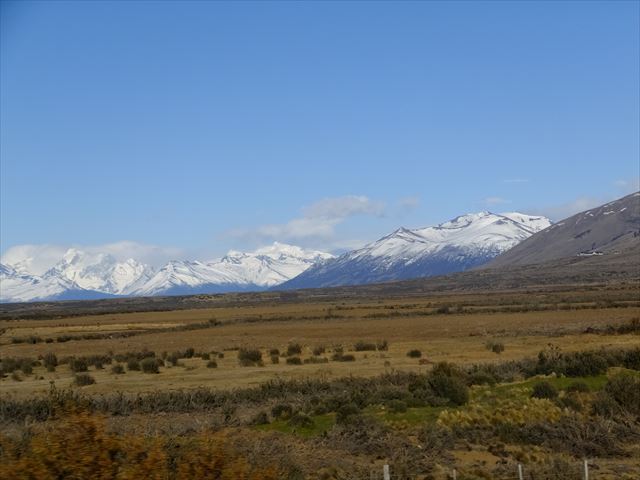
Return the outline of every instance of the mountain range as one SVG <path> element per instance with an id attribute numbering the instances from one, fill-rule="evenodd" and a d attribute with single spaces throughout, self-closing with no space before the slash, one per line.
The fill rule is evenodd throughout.
<path id="1" fill-rule="evenodd" d="M 625 259 L 640 256 L 640 193 L 634 193 L 623 198 L 583 212 L 553 224 L 547 218 L 514 212 L 499 214 L 484 212 L 463 215 L 438 225 L 415 229 L 400 228 L 374 242 L 336 257 L 331 254 L 279 243 L 250 252 L 229 251 L 225 257 L 209 262 L 173 260 L 157 270 L 133 259 L 121 261 L 106 253 L 96 254 L 70 248 L 57 263 L 42 275 L 35 275 L 30 270 L 31 259 L 18 259 L 10 264 L 0 264 L 0 302 L 21 302 L 41 300 L 90 299 L 118 296 L 149 296 L 256 291 L 272 289 L 282 290 L 368 284 L 434 276 L 478 269 L 489 269 L 493 271 L 525 265 L 547 264 L 556 260 L 588 256 Z"/>
<path id="2" fill-rule="evenodd" d="M 283 289 L 312 288 L 373 283 L 431 276 L 467 270 L 486 263 L 536 233 L 550 226 L 551 222 L 545 217 L 528 215 L 516 212 L 496 214 L 485 211 L 461 216 L 441 224 L 413 230 L 401 228 L 382 238 L 361 248 L 319 263 L 279 287 Z"/>
<path id="3" fill-rule="evenodd" d="M 158 270 L 129 258 L 123 262 L 118 261 L 111 255 L 102 253 L 92 254 L 76 249 L 69 249 L 58 263 L 42 275 L 35 275 L 25 270 L 24 262 L 13 265 L 0 265 L 0 302 L 18 302 L 40 300 L 84 299 L 107 298 L 113 296 L 133 296 L 178 295 L 204 293 L 219 293 L 235 291 L 264 290 L 279 284 L 296 276 L 316 262 L 329 259 L 332 255 L 322 252 L 305 250 L 299 247 L 277 243 L 249 253 L 232 251 L 222 258 L 210 262 L 188 261 L 171 261 Z"/>

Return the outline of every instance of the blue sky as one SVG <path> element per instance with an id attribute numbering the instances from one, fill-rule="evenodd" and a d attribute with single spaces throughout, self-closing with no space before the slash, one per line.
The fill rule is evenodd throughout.
<path id="1" fill-rule="evenodd" d="M 248 249 L 276 240 L 334 251 L 375 239 L 399 226 L 416 227 L 441 222 L 462 213 L 481 210 L 544 213 L 559 218 L 637 189 L 640 151 L 639 2 L 631 2 L 238 2 L 3 2 L 1 9 L 0 175 L 0 251 L 25 244 L 152 247 L 171 256 L 210 258 L 231 248 Z"/>

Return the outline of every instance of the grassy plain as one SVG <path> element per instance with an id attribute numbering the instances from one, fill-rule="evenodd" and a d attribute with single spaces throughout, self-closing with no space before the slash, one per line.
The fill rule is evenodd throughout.
<path id="1" fill-rule="evenodd" d="M 181 439 L 214 429 L 234 440 L 230 448 L 250 464 L 271 448 L 280 465 L 300 464 L 300 478 L 351 478 L 347 472 L 377 471 L 384 461 L 408 468 L 405 478 L 427 466 L 431 478 L 444 478 L 454 465 L 464 478 L 499 478 L 500 469 L 521 460 L 541 472 L 548 467 L 571 478 L 567 469 L 578 462 L 576 451 L 519 445 L 517 436 L 499 430 L 513 424 L 525 429 L 550 428 L 499 412 L 541 410 L 541 421 L 554 425 L 569 418 L 566 407 L 556 405 L 566 397 L 585 405 L 595 404 L 616 368 L 580 378 L 548 377 L 548 381 L 561 392 L 556 404 L 530 399 L 532 388 L 540 379 L 524 377 L 494 386 L 471 384 L 469 403 L 457 406 L 431 399 L 395 410 L 389 398 L 405 398 L 413 378 L 428 379 L 432 367 L 446 361 L 466 370 L 477 364 L 498 366 L 537 358 L 539 351 L 570 353 L 588 350 L 629 350 L 640 346 L 637 330 L 640 308 L 637 284 L 622 282 L 582 287 L 568 286 L 481 292 L 383 296 L 375 295 L 315 299 L 288 297 L 283 301 L 268 295 L 262 300 L 220 302 L 218 306 L 161 311 L 111 312 L 94 315 L 11 316 L 0 316 L 0 360 L 27 358 L 35 362 L 31 373 L 17 370 L 0 378 L 0 402 L 27 402 L 46 397 L 52 386 L 89 398 L 111 398 L 116 391 L 133 399 L 131 413 L 107 415 L 104 428 L 119 435 L 163 435 L 179 435 Z M 136 396 L 176 392 L 176 399 L 200 389 L 232 394 L 210 400 L 218 406 L 175 407 L 160 402 L 157 410 L 136 404 Z M 359 399 L 357 391 L 374 388 L 367 384 L 351 383 L 349 379 L 370 379 L 382 401 L 361 400 L 365 423 L 360 427 L 337 422 L 340 408 L 331 406 L 342 393 L 342 382 L 346 398 Z M 638 442 L 598 458 L 599 478 L 632 478 L 640 463 L 628 456 L 640 454 Z M 78 387 L 68 358 L 105 356 L 111 360 L 100 368 L 90 364 L 87 372 L 96 383 Z M 115 357 L 151 351 L 159 361 L 159 374 L 130 369 L 126 362 Z M 293 405 L 308 425 L 269 412 L 281 402 Z M 41 428 L 7 420 L 6 430 L 23 439 L 25 428 L 37 439 Z M 260 350 L 262 363 L 243 366 L 238 358 L 239 349 Z M 590 391 L 579 402 L 567 391 L 575 381 L 583 382 Z M 429 446 L 428 456 L 414 464 L 401 453 Z M 319 409 L 303 391 L 316 385 L 324 391 Z M 380 443 L 358 447 L 360 435 L 382 435 Z M 48 371 L 42 358 L 54 353 L 60 365 Z M 490 437 L 486 425 L 472 423 L 486 417 L 498 423 Z M 172 364 L 170 355 L 190 349 L 195 353 Z M 288 345 L 300 344 L 302 353 L 286 356 Z M 268 382 L 302 381 L 289 387 L 267 386 Z M 97 401 L 96 410 L 109 412 L 113 404 Z M 335 353 L 353 355 L 355 361 L 336 361 Z M 286 363 L 292 355 L 301 358 L 302 365 Z M 585 409 L 581 422 L 595 422 Z M 501 344 L 505 350 L 495 353 L 490 346 Z M 420 358 L 406 355 L 411 350 L 420 350 Z M 117 362 L 124 373 L 111 372 Z M 266 422 L 256 420 L 257 413 L 265 415 Z M 273 364 L 272 349 L 280 350 Z M 369 344 L 364 350 L 356 348 L 358 343 Z M 386 452 L 385 445 L 393 445 L 393 453 Z M 215 369 L 206 365 L 215 360 Z M 549 411 L 558 417 L 546 418 Z M 623 328 L 636 325 L 631 332 Z"/>

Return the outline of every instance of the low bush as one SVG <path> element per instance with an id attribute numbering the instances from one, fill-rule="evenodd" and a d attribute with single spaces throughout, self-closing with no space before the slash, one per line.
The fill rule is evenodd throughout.
<path id="1" fill-rule="evenodd" d="M 294 356 L 293 357 L 289 357 L 286 359 L 286 363 L 290 365 L 302 365 L 302 361 L 300 357 Z"/>
<path id="2" fill-rule="evenodd" d="M 279 356 L 280 354 L 280 352 L 278 348 L 273 348 L 269 350 L 269 355 L 272 356 Z"/>
<path id="3" fill-rule="evenodd" d="M 58 366 L 58 361 L 57 357 L 54 353 L 50 352 L 47 352 L 43 357 L 42 362 L 43 360 L 43 364 L 48 370 L 51 368 L 56 369 L 54 368 Z"/>
<path id="4" fill-rule="evenodd" d="M 271 363 L 274 364 L 279 364 L 279 356 L 277 355 L 271 355 Z"/>
<path id="5" fill-rule="evenodd" d="M 355 356 L 351 354 L 334 353 L 332 356 L 332 360 L 335 361 L 346 362 L 350 362 L 355 361 Z"/>
<path id="6" fill-rule="evenodd" d="M 631 373 L 623 372 L 616 375 L 609 380 L 605 386 L 604 391 L 623 409 L 635 415 L 640 416 L 640 376 Z"/>
<path id="7" fill-rule="evenodd" d="M 287 423 L 290 427 L 301 428 L 314 428 L 315 424 L 312 418 L 305 414 L 300 412 L 293 414 Z"/>
<path id="8" fill-rule="evenodd" d="M 358 405 L 352 402 L 341 406 L 336 412 L 336 424 L 344 424 L 348 423 L 361 414 L 361 410 Z"/>
<path id="9" fill-rule="evenodd" d="M 532 398 L 549 399 L 554 399 L 558 397 L 558 392 L 556 388 L 552 384 L 547 381 L 542 381 L 535 384 L 532 391 L 531 396 Z"/>
<path id="10" fill-rule="evenodd" d="M 140 363 L 137 359 L 133 358 L 127 361 L 127 369 L 130 371 L 139 371 L 141 367 L 140 368 Z"/>
<path id="11" fill-rule="evenodd" d="M 120 364 L 114 364 L 111 369 L 111 373 L 116 374 L 124 374 L 125 372 L 124 367 Z"/>
<path id="12" fill-rule="evenodd" d="M 291 356 L 298 355 L 302 354 L 302 347 L 300 344 L 296 343 L 291 343 L 287 346 L 286 355 L 287 356 Z"/>
<path id="13" fill-rule="evenodd" d="M 354 350 L 357 351 L 375 351 L 377 347 L 375 343 L 370 343 L 363 341 L 359 341 L 354 344 Z"/>
<path id="14" fill-rule="evenodd" d="M 304 363 L 307 364 L 313 364 L 328 363 L 328 358 L 324 357 L 313 356 L 306 359 L 304 359 Z"/>
<path id="15" fill-rule="evenodd" d="M 326 347 L 322 345 L 320 346 L 316 346 L 312 351 L 313 355 L 315 356 L 319 356 L 325 353 L 326 351 Z"/>
<path id="16" fill-rule="evenodd" d="M 392 400 L 387 403 L 387 407 L 390 412 L 395 413 L 402 413 L 407 411 L 407 403 L 401 400 Z"/>
<path id="17" fill-rule="evenodd" d="M 160 360 L 153 358 L 145 358 L 140 362 L 140 366 L 143 372 L 146 373 L 155 374 L 159 373 L 159 364 Z"/>
<path id="18" fill-rule="evenodd" d="M 70 368 L 72 372 L 84 372 L 88 371 L 88 365 L 86 359 L 82 358 L 71 358 L 69 362 L 69 368 Z"/>
<path id="19" fill-rule="evenodd" d="M 486 348 L 494 353 L 498 354 L 502 353 L 505 349 L 504 345 L 502 342 L 498 342 L 493 340 L 486 342 Z"/>
<path id="20" fill-rule="evenodd" d="M 422 357 L 422 353 L 420 350 L 416 349 L 413 349 L 407 352 L 407 356 L 411 358 L 418 358 Z"/>
<path id="21" fill-rule="evenodd" d="M 258 365 L 262 363 L 262 354 L 260 350 L 254 349 L 247 349 L 241 348 L 238 352 L 238 357 L 239 361 L 242 366 L 249 366 Z"/>
<path id="22" fill-rule="evenodd" d="M 217 368 L 218 366 L 217 362 L 214 360 L 210 360 L 206 365 L 207 368 Z"/>
<path id="23" fill-rule="evenodd" d="M 384 339 L 377 342 L 376 347 L 378 351 L 388 351 L 389 345 L 388 341 L 385 339 Z"/>
<path id="24" fill-rule="evenodd" d="M 287 404 L 277 404 L 272 408 L 271 412 L 273 417 L 277 419 L 287 419 L 291 417 L 293 413 L 293 409 L 291 405 Z"/>
<path id="25" fill-rule="evenodd" d="M 91 385 L 96 383 L 95 378 L 88 374 L 80 373 L 81 374 L 76 374 L 74 378 L 74 384 L 78 386 L 84 386 Z"/>

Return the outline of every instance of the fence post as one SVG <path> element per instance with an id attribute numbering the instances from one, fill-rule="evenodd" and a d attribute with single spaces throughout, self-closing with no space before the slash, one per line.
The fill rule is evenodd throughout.
<path id="1" fill-rule="evenodd" d="M 391 479 L 390 474 L 389 465 L 387 464 L 386 463 L 383 467 L 383 479 L 385 480 L 389 480 Z"/>
<path id="2" fill-rule="evenodd" d="M 522 464 L 519 463 L 518 466 L 518 478 L 519 480 L 523 480 L 523 471 Z"/>
<path id="3" fill-rule="evenodd" d="M 587 459 L 584 459 L 584 480 L 589 480 L 589 476 L 588 461 Z"/>

